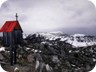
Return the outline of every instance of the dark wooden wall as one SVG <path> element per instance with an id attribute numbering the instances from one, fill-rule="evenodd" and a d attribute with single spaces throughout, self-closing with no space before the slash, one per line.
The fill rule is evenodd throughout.
<path id="1" fill-rule="evenodd" d="M 19 45 L 17 44 L 21 44 L 23 39 L 23 35 L 21 30 L 15 30 L 12 32 L 3 32 L 3 42 L 4 46 L 10 46 L 11 42 L 13 43 L 11 44 Z"/>

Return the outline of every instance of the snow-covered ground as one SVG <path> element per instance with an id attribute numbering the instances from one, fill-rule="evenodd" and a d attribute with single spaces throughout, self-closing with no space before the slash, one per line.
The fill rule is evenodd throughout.
<path id="1" fill-rule="evenodd" d="M 1 63 L 0 66 L 0 72 L 8 72 L 6 71 L 1 67 Z"/>
<path id="2" fill-rule="evenodd" d="M 96 72 L 96 64 L 94 68 L 92 69 L 94 70 L 89 71 L 92 72 Z"/>
<path id="3" fill-rule="evenodd" d="M 69 35 L 62 32 L 43 32 L 39 33 L 35 33 L 38 38 L 38 35 L 46 37 L 44 38 L 46 39 L 53 40 L 60 39 L 60 41 L 66 41 L 66 42 L 71 44 L 75 47 L 82 47 L 89 46 L 96 45 L 96 37 L 94 36 L 87 35 L 83 34 L 77 34 Z"/>
<path id="4" fill-rule="evenodd" d="M 5 51 L 5 47 L 1 47 L 0 49 L 0 53 L 2 51 Z"/>
<path id="5" fill-rule="evenodd" d="M 89 46 L 96 45 L 96 41 L 95 37 L 92 37 L 92 38 L 89 36 L 82 34 L 75 34 L 71 36 L 72 38 L 70 40 L 70 38 L 66 41 L 71 44 L 75 47 L 84 47 Z M 72 39 L 73 37 L 73 41 Z"/>

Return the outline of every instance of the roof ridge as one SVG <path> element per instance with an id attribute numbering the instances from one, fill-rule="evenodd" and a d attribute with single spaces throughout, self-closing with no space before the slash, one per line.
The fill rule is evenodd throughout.
<path id="1" fill-rule="evenodd" d="M 16 28 L 17 29 L 21 29 L 22 31 L 22 29 L 18 21 L 6 21 L 5 23 L 0 30 L 0 32 L 11 32 Z"/>

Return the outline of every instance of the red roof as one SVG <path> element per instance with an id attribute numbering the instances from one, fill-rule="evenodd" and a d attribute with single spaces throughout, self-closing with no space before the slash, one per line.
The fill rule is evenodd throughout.
<path id="1" fill-rule="evenodd" d="M 6 21 L 2 28 L 1 27 L 0 32 L 11 32 L 15 29 L 21 29 L 22 30 L 20 25 L 18 21 Z"/>

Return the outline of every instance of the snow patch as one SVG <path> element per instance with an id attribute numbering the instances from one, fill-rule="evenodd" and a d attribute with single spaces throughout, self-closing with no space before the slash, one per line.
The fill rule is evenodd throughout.
<path id="1" fill-rule="evenodd" d="M 30 48 L 26 48 L 26 50 L 30 50 Z"/>
<path id="2" fill-rule="evenodd" d="M 0 53 L 2 51 L 5 51 L 5 47 L 1 47 L 0 49 Z"/>
<path id="3" fill-rule="evenodd" d="M 36 60 L 36 65 L 35 69 L 37 69 L 38 68 L 40 63 L 38 62 L 40 61 Z"/>
<path id="4" fill-rule="evenodd" d="M 15 71 L 19 70 L 18 66 L 17 68 L 16 66 L 14 70 Z"/>
<path id="5" fill-rule="evenodd" d="M 8 72 L 6 71 L 1 67 L 1 63 L 0 66 L 0 72 Z"/>
<path id="6" fill-rule="evenodd" d="M 96 45 L 96 37 L 94 36 L 83 34 L 75 34 L 71 35 L 65 34 L 62 32 L 59 31 L 55 32 L 45 32 L 35 33 L 36 35 L 36 37 L 41 36 L 42 36 L 47 40 L 56 40 L 65 41 L 70 44 L 74 47 L 84 47 L 89 46 Z M 40 42 L 43 44 L 48 43 L 46 42 Z"/>
<path id="7" fill-rule="evenodd" d="M 96 64 L 94 68 L 92 69 L 94 70 L 89 71 L 92 72 L 96 72 Z"/>

